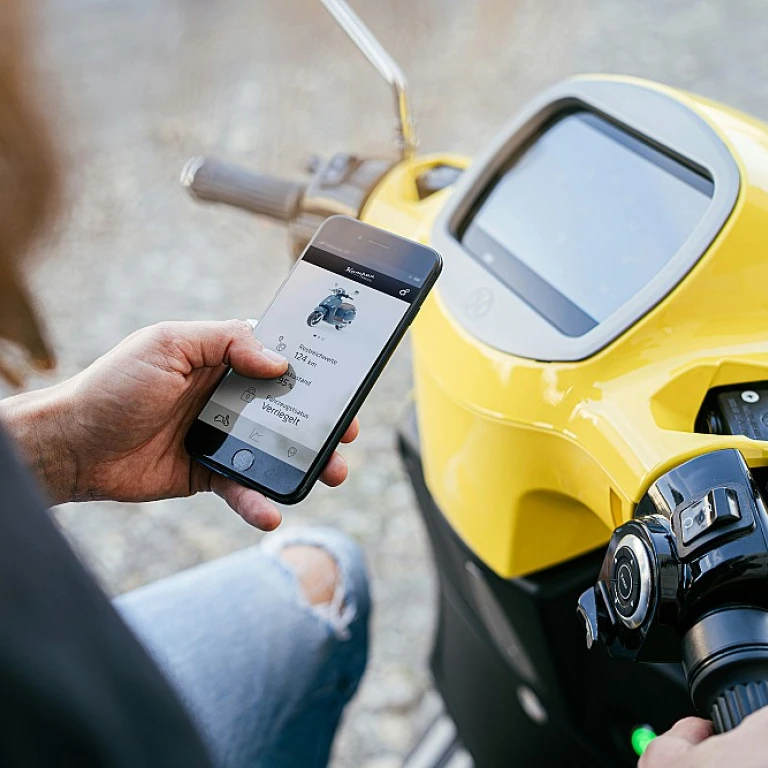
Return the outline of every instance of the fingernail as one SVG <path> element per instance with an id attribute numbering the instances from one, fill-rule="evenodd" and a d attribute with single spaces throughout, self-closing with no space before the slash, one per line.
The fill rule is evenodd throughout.
<path id="1" fill-rule="evenodd" d="M 264 356 L 268 358 L 272 362 L 278 364 L 287 364 L 287 359 L 280 354 L 266 347 L 261 350 Z"/>

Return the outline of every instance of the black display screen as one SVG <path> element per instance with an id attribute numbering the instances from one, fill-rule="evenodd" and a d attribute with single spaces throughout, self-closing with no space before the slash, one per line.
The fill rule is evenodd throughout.
<path id="1" fill-rule="evenodd" d="M 645 287 L 675 255 L 704 216 L 714 191 L 712 180 L 591 112 L 573 112 L 553 123 L 502 173 L 463 230 L 462 242 L 465 248 L 501 281 L 566 336 L 582 336 L 611 315 Z"/>

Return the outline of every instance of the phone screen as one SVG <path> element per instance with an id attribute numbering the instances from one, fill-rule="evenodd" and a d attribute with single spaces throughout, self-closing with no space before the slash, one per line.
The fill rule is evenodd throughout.
<path id="1" fill-rule="evenodd" d="M 415 268 L 413 261 L 385 261 L 385 255 L 367 254 L 363 262 L 352 249 L 319 239 L 310 245 L 257 326 L 255 335 L 265 345 L 281 353 L 290 362 L 287 372 L 276 380 L 254 380 L 229 371 L 199 416 L 200 420 L 248 447 L 230 455 L 229 465 L 249 477 L 249 469 L 257 461 L 261 483 L 284 493 L 297 487 L 317 457 L 355 395 L 424 286 L 429 274 Z M 407 245 L 433 253 L 416 244 Z"/>

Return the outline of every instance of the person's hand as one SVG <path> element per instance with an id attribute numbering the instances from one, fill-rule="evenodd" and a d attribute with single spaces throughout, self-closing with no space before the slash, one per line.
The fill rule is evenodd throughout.
<path id="1" fill-rule="evenodd" d="M 764 708 L 749 716 L 735 729 L 720 735 L 713 735 L 712 722 L 694 717 L 686 718 L 678 722 L 672 729 L 653 740 L 639 761 L 638 768 L 720 768 L 731 765 L 740 768 L 768 768 L 768 708 Z"/>
<path id="2" fill-rule="evenodd" d="M 281 518 L 277 507 L 261 495 L 217 474 L 188 457 L 182 442 L 188 429 L 229 364 L 239 373 L 252 378 L 274 378 L 285 372 L 288 362 L 276 353 L 265 349 L 254 337 L 250 325 L 243 321 L 219 322 L 168 322 L 137 331 L 77 376 L 53 387 L 0 401 L 0 415 L 44 485 L 53 503 L 77 500 L 145 501 L 214 491 L 249 523 L 267 531 L 279 526 Z M 322 480 L 331 487 L 339 484 L 347 477 L 347 465 L 337 452 L 323 471 Z M 358 434 L 356 419 L 341 441 L 350 443 Z"/>

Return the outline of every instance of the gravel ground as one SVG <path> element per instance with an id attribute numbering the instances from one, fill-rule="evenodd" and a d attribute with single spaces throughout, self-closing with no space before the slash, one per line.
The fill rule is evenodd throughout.
<path id="1" fill-rule="evenodd" d="M 40 62 L 46 76 L 48 109 L 58 135 L 69 186 L 67 203 L 52 254 L 32 275 L 60 354 L 59 377 L 76 372 L 137 327 L 161 320 L 258 316 L 288 267 L 284 232 L 236 211 L 196 206 L 177 187 L 178 172 L 188 155 L 205 152 L 236 160 L 259 170 L 298 178 L 312 152 L 390 152 L 390 99 L 386 88 L 334 26 L 317 0 L 48 0 L 42 3 Z M 765 53 L 767 3 L 759 0 L 681 2 L 613 0 L 354 0 L 354 5 L 409 73 L 423 149 L 476 153 L 526 99 L 545 85 L 570 74 L 593 71 L 632 73 L 701 92 L 764 117 L 768 116 L 768 58 Z M 336 492 L 319 487 L 303 505 L 286 511 L 286 525 L 320 522 L 344 529 L 364 544 L 370 558 L 377 606 L 370 672 L 343 728 L 334 757 L 334 766 L 390 768 L 399 765 L 421 724 L 418 708 L 430 684 L 426 664 L 431 637 L 435 583 L 425 539 L 408 487 L 393 450 L 393 426 L 409 385 L 409 352 L 403 346 L 362 411 L 363 435 L 348 451 L 351 479 Z M 57 518 L 110 592 L 118 593 L 260 540 L 214 497 L 142 505 L 95 504 L 58 509 Z"/>

